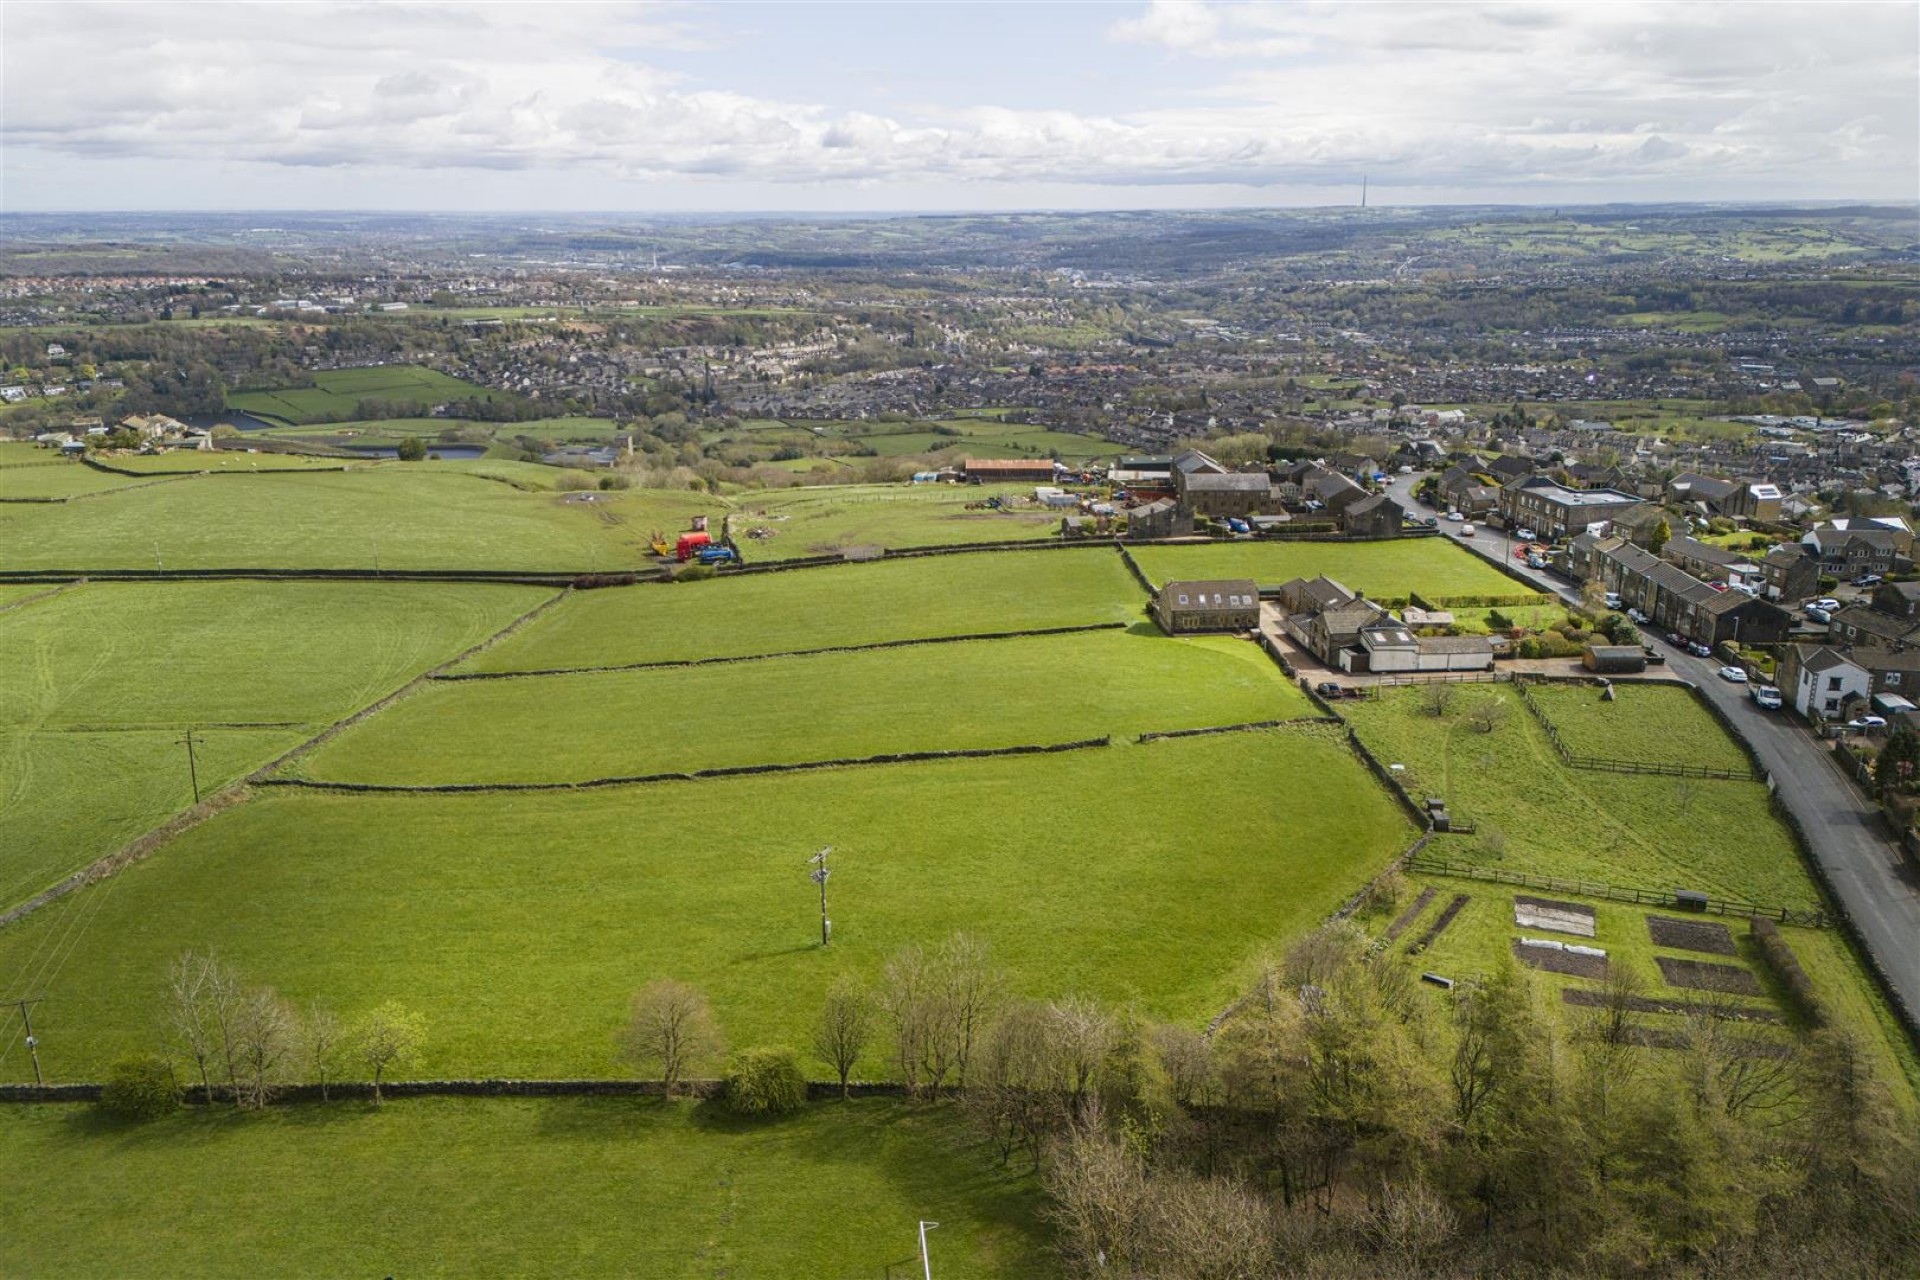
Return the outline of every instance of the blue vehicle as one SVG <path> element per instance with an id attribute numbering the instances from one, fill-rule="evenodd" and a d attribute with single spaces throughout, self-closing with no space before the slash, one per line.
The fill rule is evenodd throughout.
<path id="1" fill-rule="evenodd" d="M 697 555 L 699 563 L 707 565 L 738 563 L 740 558 L 730 546 L 710 544 L 699 549 Z"/>
<path id="2" fill-rule="evenodd" d="M 1251 532 L 1251 526 L 1246 520 L 1235 517 L 1228 517 L 1227 524 L 1231 532 L 1238 534 L 1244 534 Z"/>

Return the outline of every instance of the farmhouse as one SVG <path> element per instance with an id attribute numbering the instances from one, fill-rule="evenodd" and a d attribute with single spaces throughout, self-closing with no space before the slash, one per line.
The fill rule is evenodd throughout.
<path id="1" fill-rule="evenodd" d="M 1377 494 L 1349 504 L 1340 514 L 1342 530 L 1352 536 L 1371 538 L 1391 538 L 1401 535 L 1405 514 L 1404 507 L 1385 494 Z"/>
<path id="2" fill-rule="evenodd" d="M 1162 499 L 1131 509 L 1128 513 L 1127 537 L 1134 540 L 1142 540 L 1183 536 L 1193 531 L 1192 512 L 1170 499 Z"/>
<path id="3" fill-rule="evenodd" d="M 1170 634 L 1216 631 L 1243 631 L 1256 629 L 1259 624 L 1260 605 L 1257 584 L 1251 579 L 1172 581 L 1161 587 L 1153 602 L 1154 617 L 1163 630 Z"/>

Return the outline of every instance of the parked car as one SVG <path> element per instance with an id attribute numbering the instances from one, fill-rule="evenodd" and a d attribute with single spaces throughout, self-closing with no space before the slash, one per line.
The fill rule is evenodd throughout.
<path id="1" fill-rule="evenodd" d="M 1605 607 L 1609 610 L 1619 610 L 1622 605 L 1622 598 L 1618 593 L 1612 592 L 1607 592 L 1604 596 L 1604 601 Z"/>
<path id="2" fill-rule="evenodd" d="M 1808 606 L 1805 610 L 1806 617 L 1815 623 L 1826 624 L 1831 622 L 1831 612 L 1826 607 Z"/>
<path id="3" fill-rule="evenodd" d="M 1668 632 L 1665 637 L 1666 641 L 1671 645 L 1678 648 L 1687 648 L 1687 643 L 1684 638 L 1678 632 Z"/>
<path id="4" fill-rule="evenodd" d="M 1649 616 L 1637 608 L 1630 607 L 1626 611 L 1627 617 L 1636 624 L 1648 624 L 1651 620 Z"/>
<path id="5" fill-rule="evenodd" d="M 1515 535 L 1518 540 L 1525 542 L 1530 542 L 1535 540 L 1537 536 L 1535 532 L 1529 528 L 1521 528 L 1517 530 Z"/>
<path id="6" fill-rule="evenodd" d="M 1709 658 L 1713 655 L 1711 647 L 1701 642 L 1687 642 L 1686 647 L 1688 652 L 1694 656 L 1704 658 Z"/>
<path id="7" fill-rule="evenodd" d="M 1812 601 L 1807 605 L 1808 609 L 1818 608 L 1829 612 L 1838 611 L 1841 607 L 1840 601 L 1831 597 L 1823 597 Z"/>
<path id="8" fill-rule="evenodd" d="M 1883 580 L 1882 574 L 1866 573 L 1852 580 L 1852 585 L 1859 587 L 1869 587 L 1879 585 Z"/>
<path id="9" fill-rule="evenodd" d="M 1544 569 L 1548 567 L 1548 563 L 1544 558 L 1537 554 L 1529 555 L 1526 562 L 1530 568 L 1538 570 Z"/>
<path id="10" fill-rule="evenodd" d="M 1863 715 L 1847 722 L 1846 727 L 1851 730 L 1862 731 L 1885 728 L 1887 724 L 1886 718 L 1876 715 Z"/>
<path id="11" fill-rule="evenodd" d="M 1750 695 L 1757 706 L 1767 710 L 1779 710 L 1784 705 L 1779 688 L 1769 685 L 1757 684 L 1750 687 Z"/>
<path id="12" fill-rule="evenodd" d="M 1464 520 L 1464 516 L 1457 510 L 1449 510 L 1446 514 L 1445 518 L 1450 522 L 1460 522 Z"/>
<path id="13" fill-rule="evenodd" d="M 1747 672 L 1743 668 L 1733 665 L 1723 665 L 1717 672 L 1720 678 L 1731 683 L 1747 683 L 1749 679 Z"/>
<path id="14" fill-rule="evenodd" d="M 1471 538 L 1475 536 L 1476 532 L 1476 526 L 1470 523 L 1463 523 L 1458 531 L 1458 535 L 1462 538 Z"/>

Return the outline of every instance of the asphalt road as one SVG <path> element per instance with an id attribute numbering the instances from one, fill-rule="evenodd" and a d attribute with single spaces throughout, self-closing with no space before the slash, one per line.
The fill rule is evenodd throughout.
<path id="1" fill-rule="evenodd" d="M 1668 671 L 1696 685 L 1724 711 L 1772 777 L 1780 799 L 1798 820 L 1827 880 L 1893 989 L 1902 997 L 1909 1022 L 1920 1017 L 1920 886 L 1906 868 L 1882 818 L 1862 798 L 1826 748 L 1790 710 L 1767 712 L 1753 704 L 1744 687 L 1717 678 L 1718 662 L 1689 655 L 1656 637 L 1643 637 L 1666 651 Z M 1546 590 L 1577 600 L 1577 590 L 1561 579 L 1531 570 L 1511 558 L 1512 545 L 1503 533 L 1478 526 L 1472 544 Z M 1434 514 L 1411 499 L 1411 489 L 1420 476 L 1395 476 L 1387 488 L 1411 513 Z M 1440 527 L 1455 542 L 1458 526 L 1442 521 Z"/>

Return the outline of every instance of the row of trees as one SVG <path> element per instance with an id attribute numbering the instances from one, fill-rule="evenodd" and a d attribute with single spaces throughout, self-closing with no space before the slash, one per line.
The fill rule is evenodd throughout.
<path id="1" fill-rule="evenodd" d="M 414 1062 L 425 1040 L 424 1019 L 397 1002 L 384 1002 L 349 1025 L 319 1002 L 299 1009 L 268 985 L 249 983 L 211 952 L 188 951 L 169 966 L 162 1010 L 170 1054 L 142 1054 L 115 1064 L 104 1099 L 111 1108 L 142 1115 L 176 1106 L 181 1092 L 174 1063 L 183 1060 L 209 1102 L 222 1092 L 239 1108 L 262 1110 L 286 1084 L 296 1081 L 317 1083 L 325 1100 L 333 1083 L 352 1066 L 366 1070 L 379 1105 L 383 1080 Z"/>

